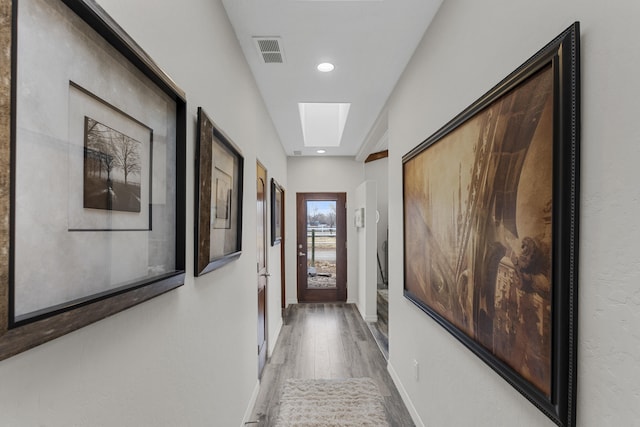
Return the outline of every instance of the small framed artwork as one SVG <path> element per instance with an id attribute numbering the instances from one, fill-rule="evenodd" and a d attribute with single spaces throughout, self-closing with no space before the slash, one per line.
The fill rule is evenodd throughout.
<path id="1" fill-rule="evenodd" d="M 184 93 L 93 0 L 19 0 L 0 0 L 0 20 L 14 37 L 0 37 L 0 154 L 0 210 L 8 220 L 0 225 L 0 250 L 7 255 L 0 262 L 0 360 L 8 357 L 140 303 L 184 284 L 185 270 L 185 159 L 186 105 Z"/>
<path id="2" fill-rule="evenodd" d="M 284 189 L 278 184 L 276 180 L 272 178 L 271 181 L 271 245 L 273 246 L 281 243 L 283 236 L 283 224 L 284 202 Z"/>
<path id="3" fill-rule="evenodd" d="M 85 116 L 83 190 L 83 208 L 129 212 L 141 212 L 143 203 L 141 191 L 143 177 L 146 181 L 146 188 L 151 189 L 148 180 L 151 171 L 147 164 L 150 156 L 146 156 L 147 167 L 143 170 L 143 142 L 137 140 L 92 118 Z M 146 154 L 151 153 L 151 129 L 148 129 Z M 120 175 L 121 179 L 115 179 L 116 174 Z"/>
<path id="4" fill-rule="evenodd" d="M 135 231 L 152 230 L 153 193 L 153 129 L 75 82 L 71 81 L 69 85 L 69 105 L 71 145 L 73 151 L 82 152 L 84 157 L 72 156 L 69 165 L 70 176 L 82 179 L 69 179 L 68 226 L 70 231 Z"/>
<path id="5" fill-rule="evenodd" d="M 485 95 L 403 157 L 404 253 L 404 295 L 470 349 L 557 424 L 564 427 L 575 426 L 577 346 L 577 318 L 579 143 L 579 24 L 575 23 Z"/>
<path id="6" fill-rule="evenodd" d="M 214 270 L 236 259 L 241 255 L 243 174 L 244 159 L 233 143 L 219 130 L 201 107 L 198 107 L 196 153 L 196 175 L 195 216 L 196 233 L 195 246 L 195 275 L 198 276 Z"/>

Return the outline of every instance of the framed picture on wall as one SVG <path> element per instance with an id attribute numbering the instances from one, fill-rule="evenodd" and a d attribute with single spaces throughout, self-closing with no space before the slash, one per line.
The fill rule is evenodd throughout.
<path id="1" fill-rule="evenodd" d="M 283 236 L 283 224 L 284 202 L 284 189 L 278 184 L 276 180 L 272 178 L 271 181 L 271 245 L 280 244 Z"/>
<path id="2" fill-rule="evenodd" d="M 217 128 L 201 107 L 198 107 L 198 129 L 196 145 L 196 178 L 195 213 L 196 234 L 195 245 L 195 275 L 198 276 L 214 270 L 238 258 L 241 254 L 242 226 L 243 158 L 236 146 Z"/>
<path id="3" fill-rule="evenodd" d="M 19 0 L 0 0 L 0 18 L 9 37 L 0 37 L 0 109 L 0 174 L 0 210 L 8 220 L 0 225 L 0 247 L 7 256 L 0 261 L 0 359 L 8 357 L 171 290 L 184 283 L 185 203 L 185 145 L 186 121 L 184 93 L 93 0 Z"/>
<path id="4" fill-rule="evenodd" d="M 153 141 L 154 132 L 152 128 L 78 84 L 70 80 L 69 85 L 69 111 L 70 153 L 69 160 L 68 229 L 73 232 L 86 231 L 140 231 L 152 229 L 152 221 L 154 176 L 152 167 L 154 158 Z M 155 178 L 163 177 L 162 171 L 157 172 Z M 156 179 L 155 186 L 163 184 Z M 83 157 L 77 156 L 82 151 Z"/>
<path id="5" fill-rule="evenodd" d="M 579 108 L 579 27 L 577 22 L 467 109 L 403 157 L 404 251 L 404 295 L 468 347 L 560 426 L 575 426 L 577 289 Z"/>

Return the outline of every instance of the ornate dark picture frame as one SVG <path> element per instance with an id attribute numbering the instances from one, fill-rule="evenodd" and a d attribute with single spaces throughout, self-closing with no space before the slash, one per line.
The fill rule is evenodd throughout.
<path id="1" fill-rule="evenodd" d="M 578 229 L 579 163 L 579 24 L 575 23 L 472 105 L 403 157 L 404 257 L 404 295 L 470 349 L 557 424 L 564 427 L 575 426 L 577 358 Z"/>
<path id="2" fill-rule="evenodd" d="M 48 2 L 44 8 L 34 0 L 0 0 L 0 50 L 3 56 L 0 62 L 0 183 L 0 251 L 6 255 L 0 258 L 0 360 L 7 358 L 157 296 L 183 284 L 185 275 L 185 166 L 186 109 L 185 94 L 94 0 L 67 0 Z M 82 170 L 85 122 L 81 112 L 92 107 L 89 97 L 73 107 L 72 90 L 77 83 L 92 85 L 95 92 L 103 89 L 109 102 L 119 111 L 110 114 L 111 119 L 121 113 L 151 117 L 145 105 L 150 102 L 166 106 L 166 113 L 153 118 L 158 128 L 156 151 L 148 156 L 164 159 L 164 165 L 155 164 L 154 193 L 141 201 L 150 205 L 146 211 L 98 213 L 125 224 L 131 216 L 147 216 L 139 222 L 150 224 L 151 206 L 164 217 L 143 229 L 72 229 L 72 220 L 60 214 L 74 211 L 81 217 L 96 212 L 82 207 Z M 60 43 L 58 52 L 44 45 L 41 52 L 29 48 L 28 54 L 46 61 L 62 52 L 81 55 L 91 49 L 95 54 L 82 65 L 90 70 L 74 67 L 74 81 L 67 77 L 64 65 L 54 72 L 49 72 L 50 66 L 19 59 L 34 42 L 28 38 L 38 31 L 47 33 L 47 43 L 55 45 L 61 42 L 55 37 L 67 37 L 78 45 L 76 50 Z M 42 180 L 51 196 L 43 197 L 45 189 L 29 187 L 29 195 L 23 190 L 42 161 L 52 152 L 79 168 L 79 175 L 62 165 L 55 165 L 60 172 L 54 176 L 40 170 Z M 127 239 L 146 248 L 149 257 L 126 261 L 126 266 L 122 265 L 117 250 Z M 150 97 L 123 98 L 115 94 L 123 76 L 139 83 Z M 44 208 L 29 201 L 34 191 L 37 195 L 35 200 L 56 208 L 57 218 L 51 211 L 32 232 L 23 219 L 33 217 Z M 63 296 L 55 283 L 68 279 L 67 287 L 81 290 L 81 296 L 75 296 L 68 288 Z M 95 286 L 105 275 L 104 270 L 117 271 L 103 289 Z M 51 122 L 60 127 L 36 133 L 29 127 Z M 111 248 L 110 259 L 94 254 L 86 255 L 83 244 L 102 253 Z M 34 100 L 42 106 L 35 121 L 30 114 L 37 114 L 24 107 Z M 80 205 L 61 206 L 59 200 L 68 194 L 70 200 L 80 199 Z M 47 268 L 52 260 L 55 264 L 61 255 L 65 257 L 65 264 L 53 271 Z M 30 99 L 21 92 L 22 79 L 29 79 Z M 32 253 L 31 241 L 53 243 L 54 250 L 49 249 L 53 245 L 38 245 L 38 251 Z M 61 302 L 40 301 L 49 292 Z M 43 274 L 52 276 L 51 280 L 41 281 L 32 278 Z M 84 259 L 88 256 L 95 261 L 99 271 Z M 36 257 L 27 269 L 23 260 Z M 60 28 L 54 36 L 49 30 L 56 25 Z M 75 138 L 71 127 L 79 129 L 79 138 Z M 105 51 L 106 55 L 98 55 L 95 50 Z M 30 161 L 36 164 L 25 170 Z M 72 117 L 72 108 L 79 111 Z"/>
<path id="3" fill-rule="evenodd" d="M 241 255 L 242 234 L 242 208 L 244 159 L 239 150 L 213 122 L 201 107 L 198 108 L 195 171 L 196 180 L 195 209 L 195 276 L 199 276 L 221 267 L 236 259 Z"/>
<path id="4" fill-rule="evenodd" d="M 271 247 L 281 243 L 283 236 L 283 224 L 284 202 L 284 189 L 273 177 L 271 180 Z"/>

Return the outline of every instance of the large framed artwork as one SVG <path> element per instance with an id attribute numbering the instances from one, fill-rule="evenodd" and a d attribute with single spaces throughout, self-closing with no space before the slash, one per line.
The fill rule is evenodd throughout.
<path id="1" fill-rule="evenodd" d="M 283 227 L 284 197 L 284 190 L 280 184 L 273 178 L 271 180 L 271 247 L 281 243 L 283 235 Z"/>
<path id="2" fill-rule="evenodd" d="M 577 300 L 579 145 L 579 24 L 575 23 L 476 102 L 403 157 L 404 227 L 404 295 L 474 352 L 556 423 L 561 426 L 575 426 Z"/>
<path id="3" fill-rule="evenodd" d="M 0 249 L 4 255 L 0 261 L 0 360 L 11 356 L 168 291 L 183 284 L 185 273 L 185 145 L 186 121 L 184 93 L 93 0 L 0 0 L 0 51 L 3 57 L 0 63 L 0 191 Z"/>
<path id="4" fill-rule="evenodd" d="M 235 146 L 214 124 L 201 107 L 198 107 L 198 129 L 196 145 L 196 170 L 195 219 L 196 228 L 195 249 L 195 275 L 198 276 L 214 270 L 238 258 L 241 254 L 242 226 L 243 157 Z"/>

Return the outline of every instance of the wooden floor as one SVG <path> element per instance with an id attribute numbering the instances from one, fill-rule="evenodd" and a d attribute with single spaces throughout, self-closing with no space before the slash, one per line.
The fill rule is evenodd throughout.
<path id="1" fill-rule="evenodd" d="M 273 426 L 278 415 L 279 402 L 283 386 L 287 378 L 309 378 L 320 379 L 370 377 L 375 381 L 384 399 L 384 405 L 390 425 L 400 427 L 415 426 L 387 370 L 387 363 L 356 307 L 352 304 L 326 303 L 324 304 L 300 304 L 291 306 L 274 351 L 264 370 L 259 395 L 252 414 L 250 426 Z"/>

